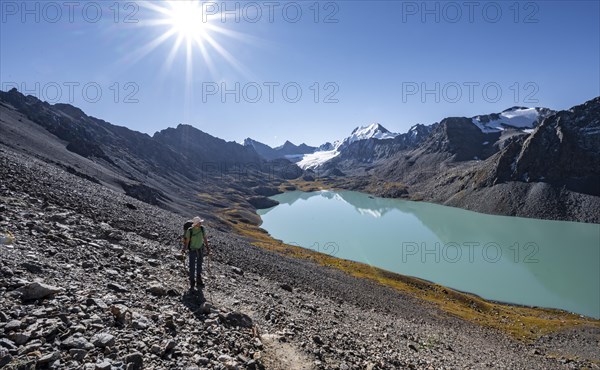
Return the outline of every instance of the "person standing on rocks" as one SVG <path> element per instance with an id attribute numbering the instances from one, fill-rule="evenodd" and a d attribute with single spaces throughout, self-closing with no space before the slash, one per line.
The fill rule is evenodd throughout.
<path id="1" fill-rule="evenodd" d="M 204 286 L 201 275 L 204 251 L 205 247 L 207 254 L 210 254 L 210 249 L 206 235 L 206 231 L 202 223 L 205 221 L 199 217 L 194 217 L 192 220 L 192 227 L 187 229 L 184 235 L 184 246 L 182 252 L 189 251 L 189 272 L 190 290 L 194 289 L 197 281 L 199 288 Z"/>

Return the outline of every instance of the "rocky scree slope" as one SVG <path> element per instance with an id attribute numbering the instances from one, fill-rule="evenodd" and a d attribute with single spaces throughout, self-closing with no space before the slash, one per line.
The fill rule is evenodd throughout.
<path id="1" fill-rule="evenodd" d="M 289 258 L 252 246 L 244 239 L 209 228 L 214 254 L 204 293 L 186 294 L 187 283 L 181 261 L 176 258 L 177 242 L 183 217 L 145 203 L 69 173 L 62 169 L 0 145 L 0 229 L 13 231 L 17 239 L 13 246 L 0 245 L 0 365 L 8 369 L 46 368 L 123 369 L 156 368 L 261 369 L 360 369 L 485 367 L 520 368 L 567 368 L 594 367 L 597 360 L 596 346 L 590 338 L 599 338 L 596 329 L 579 330 L 567 335 L 545 337 L 536 344 L 526 345 L 513 341 L 500 333 L 459 320 L 413 298 L 368 281 L 351 277 L 340 271 Z M 577 356 L 561 352 L 563 347 L 580 349 Z"/>

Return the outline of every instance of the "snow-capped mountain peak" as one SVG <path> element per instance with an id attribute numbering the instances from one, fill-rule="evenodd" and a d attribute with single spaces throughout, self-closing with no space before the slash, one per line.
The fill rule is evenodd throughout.
<path id="1" fill-rule="evenodd" d="M 554 112 L 546 108 L 511 107 L 498 114 L 493 114 L 477 116 L 472 118 L 473 124 L 480 128 L 482 132 L 488 133 L 501 131 L 508 127 L 519 129 L 532 129 L 547 116 Z"/>
<path id="2" fill-rule="evenodd" d="M 350 136 L 346 138 L 343 142 L 346 143 L 351 143 L 355 141 L 364 140 L 373 138 L 378 139 L 392 139 L 398 135 L 393 133 L 392 133 L 386 129 L 378 123 L 374 123 L 367 126 L 363 126 L 355 128 L 352 132 Z"/>
<path id="3" fill-rule="evenodd" d="M 347 146 L 356 141 L 372 139 L 378 139 L 382 140 L 395 138 L 398 134 L 392 133 L 377 122 L 369 125 L 357 127 L 352 131 L 351 135 L 342 140 L 337 140 L 332 144 L 328 143 L 321 146 L 320 149 L 311 154 L 307 154 L 297 163 L 302 169 L 315 168 L 327 161 L 339 155 L 342 148 Z"/>

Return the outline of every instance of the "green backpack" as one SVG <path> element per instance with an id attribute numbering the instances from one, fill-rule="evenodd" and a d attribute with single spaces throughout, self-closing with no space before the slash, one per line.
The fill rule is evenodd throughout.
<path id="1" fill-rule="evenodd" d="M 184 230 L 183 239 L 185 239 L 185 235 L 189 229 L 190 231 L 190 240 L 189 238 L 188 243 L 186 246 L 188 250 L 190 249 L 190 245 L 192 237 L 192 236 L 196 236 L 198 234 L 193 234 L 193 230 L 191 230 L 193 226 L 193 222 L 190 220 L 189 220 L 184 223 Z M 203 225 L 201 225 L 200 229 L 202 234 L 202 238 L 205 234 L 205 229 Z"/>

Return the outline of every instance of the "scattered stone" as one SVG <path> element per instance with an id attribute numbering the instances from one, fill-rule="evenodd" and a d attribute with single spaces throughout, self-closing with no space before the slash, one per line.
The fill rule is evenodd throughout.
<path id="1" fill-rule="evenodd" d="M 61 291 L 61 288 L 37 282 L 33 282 L 19 289 L 21 293 L 21 297 L 23 301 L 33 300 L 45 298 L 53 295 Z"/>
<path id="2" fill-rule="evenodd" d="M 155 296 L 162 297 L 167 295 L 167 291 L 165 287 L 159 284 L 154 284 L 147 288 L 147 292 Z"/>
<path id="3" fill-rule="evenodd" d="M 129 309 L 128 307 L 122 304 L 117 304 L 110 307 L 111 312 L 115 318 L 115 320 L 121 323 L 125 323 L 126 322 L 128 317 Z"/>
<path id="4" fill-rule="evenodd" d="M 237 267 L 233 267 L 231 268 L 233 272 L 239 275 L 243 275 L 244 274 L 243 270 Z"/>
<path id="5" fill-rule="evenodd" d="M 128 289 L 124 287 L 121 285 L 114 283 L 108 283 L 107 286 L 108 288 L 117 292 L 122 292 L 120 293 L 128 292 Z"/>
<path id="6" fill-rule="evenodd" d="M 293 292 L 293 288 L 288 284 L 284 284 L 286 283 L 280 285 L 280 287 L 284 290 L 288 291 L 289 292 Z"/>
<path id="7" fill-rule="evenodd" d="M 97 306 L 102 309 L 107 309 L 108 307 L 106 303 L 102 300 L 97 298 L 88 298 L 86 301 L 86 305 L 90 306 L 94 305 Z"/>
<path id="8" fill-rule="evenodd" d="M 95 370 L 110 370 L 112 366 L 110 362 L 106 360 L 103 361 L 95 364 Z"/>
<path id="9" fill-rule="evenodd" d="M 11 362 L 13 357 L 10 354 L 7 349 L 0 347 L 0 368 L 4 368 L 3 367 Z"/>
<path id="10" fill-rule="evenodd" d="M 143 369 L 143 357 L 142 353 L 138 352 L 134 352 L 129 354 L 125 357 L 125 362 L 127 365 L 127 369 L 130 370 L 139 370 Z"/>
<path id="11" fill-rule="evenodd" d="M 112 347 L 115 343 L 115 339 L 114 336 L 108 333 L 98 333 L 91 338 L 91 342 L 94 346 L 102 348 L 104 348 L 108 346 Z"/>
<path id="12" fill-rule="evenodd" d="M 69 348 L 82 349 L 89 350 L 94 348 L 94 345 L 87 340 L 86 338 L 79 334 L 73 334 L 75 335 L 69 337 L 62 342 L 62 347 Z"/>
<path id="13" fill-rule="evenodd" d="M 173 340 L 168 340 L 165 344 L 163 349 L 162 351 L 163 355 L 174 349 L 177 345 L 177 342 Z"/>
<path id="14" fill-rule="evenodd" d="M 199 365 L 206 365 L 211 361 L 208 358 L 204 357 L 199 357 L 196 359 L 196 363 Z"/>
<path id="15" fill-rule="evenodd" d="M 217 360 L 220 362 L 224 363 L 228 362 L 233 361 L 233 358 L 230 356 L 225 354 L 221 354 L 223 355 L 218 356 Z"/>
<path id="16" fill-rule="evenodd" d="M 19 329 L 21 328 L 22 322 L 19 320 L 12 320 L 5 325 L 4 330 L 6 332 L 14 331 Z"/>
<path id="17" fill-rule="evenodd" d="M 9 350 L 13 350 L 17 348 L 14 342 L 10 340 L 7 338 L 0 338 L 0 346 Z"/>
<path id="18" fill-rule="evenodd" d="M 157 354 L 157 355 L 161 353 L 161 347 L 157 344 L 153 344 L 150 349 L 151 353 Z"/>
<path id="19" fill-rule="evenodd" d="M 28 262 L 24 262 L 19 265 L 29 272 L 33 274 L 40 274 L 43 272 L 43 268 L 40 266 L 34 263 Z"/>
<path id="20" fill-rule="evenodd" d="M 210 314 L 215 308 L 214 306 L 207 302 L 204 302 L 200 307 L 199 311 L 203 314 Z"/>
<path id="21" fill-rule="evenodd" d="M 148 323 L 144 320 L 134 320 L 132 323 L 132 327 L 135 329 L 140 330 L 144 330 L 148 328 L 149 327 Z"/>
<path id="22" fill-rule="evenodd" d="M 171 297 L 176 297 L 181 295 L 181 294 L 177 289 L 169 288 L 167 291 L 167 295 Z"/>
<path id="23" fill-rule="evenodd" d="M 18 345 L 22 345 L 26 343 L 30 339 L 31 335 L 30 333 L 22 332 L 18 332 L 20 333 L 15 333 L 11 338 L 17 346 Z"/>
<path id="24" fill-rule="evenodd" d="M 225 323 L 230 326 L 234 326 L 246 328 L 250 328 L 254 326 L 251 318 L 243 313 L 237 312 L 231 312 L 220 316 Z"/>
<path id="25" fill-rule="evenodd" d="M 79 349 L 73 348 L 75 349 L 70 349 L 69 352 L 70 356 L 76 361 L 82 361 L 87 355 L 88 351 L 87 351 L 83 349 Z"/>
<path id="26" fill-rule="evenodd" d="M 44 366 L 45 365 L 49 363 L 55 362 L 56 360 L 60 359 L 61 355 L 59 351 L 54 351 L 54 352 L 44 355 L 38 359 L 37 363 L 38 367 Z"/>

